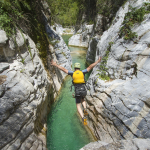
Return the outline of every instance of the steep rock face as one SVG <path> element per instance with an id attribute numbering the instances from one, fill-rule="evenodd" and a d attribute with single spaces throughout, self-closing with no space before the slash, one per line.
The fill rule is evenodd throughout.
<path id="1" fill-rule="evenodd" d="M 137 0 L 139 1 L 129 1 L 122 7 L 119 10 L 109 29 L 103 33 L 98 42 L 96 50 L 96 59 L 100 56 L 105 57 L 108 49 L 109 49 L 109 54 L 106 66 L 108 69 L 106 73 L 110 78 L 112 80 L 104 81 L 99 78 L 99 76 L 102 71 L 99 64 L 93 69 L 86 87 L 89 89 L 86 99 L 87 99 L 89 116 L 89 125 L 95 134 L 98 139 L 109 143 L 120 139 L 145 138 L 150 138 L 150 124 L 149 119 L 150 115 L 149 88 L 149 67 L 148 69 L 149 61 L 150 48 L 149 46 L 150 22 L 149 20 L 150 14 L 145 15 L 144 20 L 141 24 L 136 24 L 132 29 L 132 31 L 137 33 L 138 37 L 135 41 L 131 40 L 127 41 L 119 37 L 119 31 L 121 26 L 124 19 L 125 14 L 129 11 L 130 5 L 133 7 L 139 8 L 143 5 L 143 1 Z M 87 53 L 93 53 L 91 51 Z M 94 38 L 98 39 L 97 37 Z"/>
<path id="2" fill-rule="evenodd" d="M 55 31 L 56 29 L 56 33 L 61 35 L 65 34 L 69 34 L 73 35 L 74 33 L 74 28 L 73 27 L 69 27 L 63 28 L 62 25 L 58 24 L 56 24 L 52 26 Z"/>
<path id="3" fill-rule="evenodd" d="M 46 129 L 47 113 L 49 112 L 51 104 L 56 96 L 61 86 L 61 84 L 66 75 L 54 68 L 49 65 L 48 73 L 45 69 L 38 55 L 38 51 L 35 44 L 30 38 L 30 37 L 24 34 L 23 35 L 18 31 L 16 38 L 17 47 L 16 48 L 13 39 L 7 39 L 6 35 L 4 31 L 0 30 L 1 43 L 0 44 L 1 54 L 0 73 L 0 138 L 0 148 L 9 150 L 18 149 L 46 149 Z M 61 39 L 55 46 L 49 45 L 49 51 L 51 52 L 49 56 L 49 62 L 52 58 L 54 59 L 67 68 L 71 68 L 70 63 L 71 59 L 69 54 L 65 53 L 66 51 L 69 52 L 65 43 Z M 66 55 L 66 57 L 60 52 L 62 51 Z M 59 50 L 60 47 L 61 51 Z"/>
<path id="4" fill-rule="evenodd" d="M 70 70 L 71 70 L 71 59 L 70 52 L 62 38 L 58 35 L 54 31 L 49 24 L 49 11 L 46 3 L 43 0 L 43 6 L 46 11 L 42 13 L 45 25 L 46 32 L 52 39 L 47 50 L 47 62 L 48 66 L 46 71 L 43 64 L 39 57 L 39 53 L 37 48 L 35 44 L 29 36 L 25 34 L 18 31 L 16 37 L 11 38 L 7 38 L 5 31 L 0 30 L 0 149 L 5 150 L 27 149 L 36 150 L 46 149 L 46 129 L 47 115 L 54 100 L 57 94 L 61 87 L 63 80 L 66 76 L 63 72 L 54 67 L 50 66 L 50 61 L 53 59 L 63 66 Z"/>
<path id="5" fill-rule="evenodd" d="M 73 70 L 71 69 L 72 59 L 70 53 L 70 51 L 64 41 L 61 36 L 57 34 L 55 30 L 50 26 L 49 21 L 49 15 L 48 18 L 44 10 L 43 14 L 42 12 L 45 28 L 46 32 L 51 41 L 51 45 L 50 43 L 49 46 L 47 53 L 48 54 L 47 58 L 48 70 L 52 77 L 55 88 L 53 89 L 57 90 L 54 92 L 56 97 L 57 92 L 60 90 L 61 86 L 61 85 L 63 81 L 66 76 L 66 74 L 62 71 L 61 71 L 55 67 L 50 66 L 50 63 L 52 59 L 58 63 L 60 65 L 64 67 L 69 70 Z M 48 6 L 46 4 L 47 3 L 43 3 L 45 4 L 44 6 L 45 10 L 48 10 L 46 9 Z"/>
<path id="6" fill-rule="evenodd" d="M 16 42 L 18 46 L 17 49 L 14 44 L 13 39 L 9 40 L 6 38 L 4 30 L 0 32 L 3 34 L 0 34 L 1 38 L 3 36 L 1 43 L 1 49 L 4 53 L 4 55 L 1 53 L 2 58 L 6 58 L 5 59 L 5 62 L 2 62 L 3 59 L 1 59 L 0 68 L 1 66 L 1 71 L 0 78 L 4 77 L 1 83 L 0 88 L 1 93 L 0 98 L 0 148 L 6 150 L 10 149 L 11 150 L 15 149 L 24 148 L 29 149 L 35 146 L 40 149 L 40 147 L 46 147 L 45 136 L 38 134 L 44 128 L 44 124 L 46 124 L 46 118 L 47 112 L 50 107 L 50 101 L 53 101 L 52 96 L 53 98 L 53 94 L 52 80 L 48 76 L 40 59 L 39 58 L 38 53 L 36 47 L 34 43 L 30 38 L 30 37 L 24 34 L 22 35 L 19 31 L 16 38 Z M 43 105 L 44 109 L 41 107 L 40 109 L 40 105 Z"/>
<path id="7" fill-rule="evenodd" d="M 91 64 L 95 62 L 96 50 L 96 49 L 99 39 L 98 37 L 96 37 L 92 38 L 92 39 L 89 43 L 89 45 L 86 57 L 86 62 L 89 64 Z"/>
<path id="8" fill-rule="evenodd" d="M 81 26 L 80 30 L 76 31 L 78 32 L 70 38 L 68 44 L 70 46 L 75 46 L 88 48 L 89 43 L 91 34 L 92 34 L 93 30 L 93 25 L 87 25 L 85 24 Z"/>

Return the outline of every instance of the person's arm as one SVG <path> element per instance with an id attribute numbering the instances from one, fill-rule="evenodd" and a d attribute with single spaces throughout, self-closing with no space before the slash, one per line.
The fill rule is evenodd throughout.
<path id="1" fill-rule="evenodd" d="M 59 69 L 68 74 L 68 70 L 67 69 L 63 67 L 58 65 L 56 62 L 57 61 L 53 61 L 52 59 L 51 64 L 51 65 L 55 66 Z"/>
<path id="2" fill-rule="evenodd" d="M 88 72 L 93 68 L 101 61 L 102 57 L 98 57 L 100 58 L 94 63 L 90 65 L 87 69 Z"/>

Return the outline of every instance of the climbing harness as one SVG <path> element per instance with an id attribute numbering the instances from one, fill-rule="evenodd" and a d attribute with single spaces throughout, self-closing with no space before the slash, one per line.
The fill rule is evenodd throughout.
<path id="1" fill-rule="evenodd" d="M 75 90 L 75 96 L 83 96 L 83 97 L 87 95 L 87 90 L 86 92 L 85 84 L 74 84 Z"/>

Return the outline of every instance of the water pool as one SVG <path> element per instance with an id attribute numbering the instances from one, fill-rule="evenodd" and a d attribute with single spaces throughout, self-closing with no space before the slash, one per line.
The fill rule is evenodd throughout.
<path id="1" fill-rule="evenodd" d="M 90 134 L 86 129 L 83 124 L 77 112 L 76 107 L 75 100 L 72 96 L 73 90 L 71 93 L 70 88 L 72 81 L 72 79 L 69 75 L 64 82 L 60 91 L 59 95 L 56 100 L 56 102 L 52 105 L 51 110 L 48 116 L 48 120 L 47 125 L 48 123 L 47 138 L 47 146 L 48 150 L 78 150 L 85 145 L 95 140 L 93 138 Z M 81 70 L 85 69 L 86 67 L 85 61 L 86 55 L 87 50 L 82 48 L 73 47 L 69 47 L 69 48 L 71 52 L 72 59 L 72 63 L 79 62 L 81 63 Z M 88 78 L 89 74 L 86 74 L 86 79 Z"/>

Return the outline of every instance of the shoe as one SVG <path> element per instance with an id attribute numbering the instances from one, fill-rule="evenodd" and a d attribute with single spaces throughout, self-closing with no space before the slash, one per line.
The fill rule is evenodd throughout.
<path id="1" fill-rule="evenodd" d="M 86 127 L 87 123 L 87 118 L 83 117 L 82 119 L 83 121 L 83 123 Z"/>
<path id="2" fill-rule="evenodd" d="M 87 116 L 88 114 L 86 107 L 83 111 L 84 112 L 84 116 Z"/>

